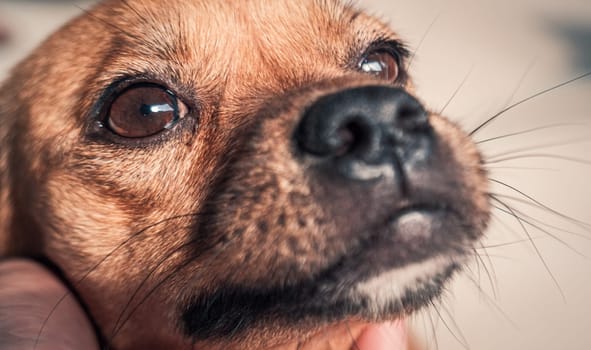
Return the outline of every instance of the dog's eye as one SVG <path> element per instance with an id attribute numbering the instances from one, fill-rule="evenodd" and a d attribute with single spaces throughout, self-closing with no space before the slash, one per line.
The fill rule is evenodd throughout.
<path id="1" fill-rule="evenodd" d="M 161 86 L 153 84 L 141 84 L 129 87 L 117 96 L 112 102 L 106 122 L 109 128 L 115 133 L 123 137 L 130 138 L 140 138 L 150 136 L 171 128 L 182 118 L 186 116 L 188 109 L 185 104 L 176 97 L 172 92 Z"/>
<path id="2" fill-rule="evenodd" d="M 370 74 L 387 81 L 394 82 L 398 78 L 399 68 L 398 59 L 389 52 L 381 50 L 377 51 L 371 52 L 363 58 L 359 64 L 359 68 L 362 72 Z"/>

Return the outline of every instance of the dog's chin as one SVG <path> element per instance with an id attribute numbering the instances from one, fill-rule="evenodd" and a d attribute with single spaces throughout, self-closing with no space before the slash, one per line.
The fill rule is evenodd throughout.
<path id="1" fill-rule="evenodd" d="M 281 327 L 294 337 L 305 335 L 314 330 L 327 330 L 337 324 L 349 323 L 360 324 L 364 327 L 374 327 L 384 323 L 396 320 L 424 306 L 428 305 L 442 293 L 445 283 L 463 265 L 466 255 L 459 247 L 442 244 L 440 240 L 451 230 L 459 230 L 468 226 L 453 211 L 437 206 L 414 205 L 400 210 L 383 223 L 382 227 L 337 262 L 308 280 L 285 286 L 249 288 L 238 286 L 224 286 L 209 294 L 196 297 L 191 304 L 184 309 L 183 322 L 186 333 L 194 339 L 209 340 L 240 340 L 243 336 L 256 337 L 258 330 Z"/>
<path id="2" fill-rule="evenodd" d="M 242 290 L 225 290 L 214 296 L 215 300 L 205 307 L 206 300 L 198 301 L 185 314 L 185 322 L 192 327 L 191 338 L 211 342 L 242 344 L 252 342 L 271 348 L 307 349 L 306 344 L 310 344 L 310 349 L 324 349 L 322 344 L 330 344 L 326 349 L 357 350 L 392 348 L 392 338 L 404 337 L 404 320 L 407 315 L 431 303 L 441 295 L 446 281 L 460 268 L 459 257 L 453 258 L 438 257 L 387 272 L 356 284 L 352 288 L 339 290 L 337 285 L 321 294 L 307 296 L 290 291 L 269 291 L 259 294 Z M 258 320 L 252 315 L 260 312 Z M 264 309 L 273 310 L 262 314 Z M 359 344 L 373 344 L 368 347 Z"/>

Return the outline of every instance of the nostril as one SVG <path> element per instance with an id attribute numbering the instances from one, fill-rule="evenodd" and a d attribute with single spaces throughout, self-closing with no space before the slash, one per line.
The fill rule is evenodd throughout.
<path id="1" fill-rule="evenodd" d="M 398 119 L 403 122 L 405 123 L 412 122 L 416 119 L 416 115 L 417 113 L 416 109 L 411 107 L 412 106 L 404 106 L 402 107 L 401 107 L 398 113 Z"/>
<path id="2" fill-rule="evenodd" d="M 398 118 L 398 122 L 401 129 L 407 131 L 420 131 L 425 129 L 429 127 L 428 116 L 425 111 L 411 108 L 402 108 L 399 113 Z"/>
<path id="3" fill-rule="evenodd" d="M 361 154 L 368 150 L 372 145 L 372 140 L 375 136 L 375 130 L 372 130 L 372 126 L 365 121 L 363 117 L 357 117 L 351 119 L 339 128 L 337 132 L 342 141 L 340 149 L 335 152 L 334 156 L 341 157 L 350 154 Z"/>
<path id="4" fill-rule="evenodd" d="M 371 148 L 374 142 L 372 142 L 376 132 L 367 118 L 361 115 L 348 115 L 344 114 L 336 120 L 325 119 L 319 122 L 305 117 L 303 122 L 298 131 L 296 136 L 300 149 L 306 153 L 319 157 L 342 157 L 351 154 L 361 154 Z"/>
<path id="5" fill-rule="evenodd" d="M 419 102 L 413 98 L 414 99 L 406 99 L 399 105 L 397 113 L 397 122 L 400 128 L 405 131 L 420 131 L 425 129 L 429 127 L 428 114 Z"/>
<path id="6" fill-rule="evenodd" d="M 356 138 L 355 131 L 348 125 L 342 127 L 337 130 L 337 137 L 340 141 L 339 142 L 339 147 L 335 150 L 334 155 L 338 157 L 344 156 L 351 151 L 354 147 L 356 143 Z"/>

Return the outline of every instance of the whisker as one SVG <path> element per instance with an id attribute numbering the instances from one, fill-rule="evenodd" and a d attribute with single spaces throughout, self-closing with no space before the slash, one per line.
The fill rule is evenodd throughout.
<path id="1" fill-rule="evenodd" d="M 493 254 L 489 254 L 491 262 L 494 260 L 503 260 L 513 262 L 517 261 L 516 260 L 516 259 L 506 255 Z M 495 296 L 496 298 L 496 295 Z"/>
<path id="2" fill-rule="evenodd" d="M 345 323 L 347 331 L 353 342 L 352 347 L 352 349 L 359 350 L 361 350 L 357 342 L 357 341 L 353 335 L 348 322 Z"/>
<path id="3" fill-rule="evenodd" d="M 516 231 L 512 226 L 505 222 L 505 220 L 497 213 L 493 211 L 492 210 L 491 215 L 495 220 L 495 223 L 500 225 L 504 227 L 505 230 L 514 234 L 514 236 L 520 237 L 521 233 Z"/>
<path id="4" fill-rule="evenodd" d="M 179 265 L 170 273 L 163 278 L 150 289 L 134 307 L 130 311 L 126 317 L 122 319 L 117 329 L 112 332 L 109 338 L 110 342 L 114 339 L 123 328 L 133 315 L 148 299 L 157 290 L 173 276 L 194 261 L 192 259 L 188 259 L 185 263 Z"/>
<path id="5" fill-rule="evenodd" d="M 474 253 L 477 271 L 477 276 L 479 284 L 481 284 L 482 278 L 482 272 L 481 272 L 483 268 L 480 267 L 484 265 L 484 263 L 483 259 L 479 256 L 475 254 Z M 472 273 L 474 272 L 467 266 L 466 265 L 466 269 L 467 269 Z M 489 275 L 489 277 L 488 276 L 490 282 L 491 280 Z"/>
<path id="6" fill-rule="evenodd" d="M 540 158 L 560 160 L 572 162 L 587 165 L 591 165 L 591 160 L 582 159 L 578 158 L 559 155 L 555 154 L 532 153 L 528 154 L 524 154 L 506 157 L 493 160 L 487 160 L 485 164 L 496 164 L 507 161 L 523 159 L 531 159 Z"/>
<path id="7" fill-rule="evenodd" d="M 406 70 L 409 71 L 411 67 L 417 53 L 422 46 L 427 36 L 431 33 L 432 29 L 441 16 L 443 12 L 441 10 L 431 22 L 426 30 L 422 36 L 416 48 L 414 49 L 412 54 L 407 65 Z"/>
<path id="8" fill-rule="evenodd" d="M 577 81 L 585 78 L 591 76 L 591 72 L 588 72 L 571 79 L 543 90 L 512 104 L 498 112 L 486 120 L 469 133 L 470 136 L 473 136 L 485 127 L 490 124 L 504 114 L 509 111 L 527 102 L 549 93 L 564 86 L 571 84 Z"/>
<path id="9" fill-rule="evenodd" d="M 470 68 L 467 73 L 464 77 L 460 84 L 455 90 L 451 96 L 441 110 L 440 109 L 439 115 L 443 115 L 444 112 L 451 103 L 455 98 L 459 92 L 464 86 L 465 84 L 468 80 L 472 73 L 474 69 L 475 65 L 473 64 Z"/>
<path id="10" fill-rule="evenodd" d="M 103 263 L 112 256 L 117 251 L 150 229 L 173 220 L 200 215 L 197 213 L 191 213 L 171 217 L 147 226 L 131 235 L 119 244 L 94 265 L 77 281 L 73 283 L 73 287 L 79 286 L 93 272 Z M 66 298 L 72 294 L 71 292 L 67 291 L 56 303 L 49 312 L 47 316 L 42 324 L 37 336 L 33 350 L 37 349 L 40 338 L 48 322 L 56 311 L 59 306 L 64 302 Z"/>
<path id="11" fill-rule="evenodd" d="M 555 230 L 582 238 L 586 240 L 591 240 L 591 237 L 583 233 L 565 229 L 560 227 L 549 224 L 533 217 L 534 216 L 528 215 L 532 220 L 542 225 Z M 516 201 L 529 206 L 539 209 L 546 210 L 546 208 L 542 207 L 537 204 L 525 199 L 507 195 L 501 194 L 491 194 L 497 197 L 501 197 Z M 566 221 L 576 225 L 583 229 L 589 233 L 589 228 L 585 226 L 581 226 L 578 222 L 574 222 L 565 218 L 561 218 Z"/>
<path id="12" fill-rule="evenodd" d="M 467 339 L 461 330 L 461 328 L 455 319 L 455 318 L 448 308 L 445 303 L 441 303 L 441 308 L 447 317 L 451 322 L 451 324 L 458 332 L 461 338 L 464 342 L 467 348 L 469 349 L 471 348 Z"/>
<path id="13" fill-rule="evenodd" d="M 503 104 L 503 108 L 506 108 L 513 100 L 525 81 L 527 77 L 535 65 L 538 59 L 538 57 L 534 57 L 529 63 L 528 65 L 520 77 L 512 92 L 507 99 L 504 105 Z"/>
<path id="14" fill-rule="evenodd" d="M 506 204 L 502 201 L 496 198 L 492 198 L 502 206 L 506 208 L 506 213 L 515 218 L 518 223 L 529 240 L 538 257 L 543 265 L 545 269 L 550 276 L 561 295 L 564 301 L 566 301 L 565 295 L 558 281 L 552 272 L 542 254 L 532 238 L 532 237 L 524 223 L 524 220 L 518 215 L 514 211 L 510 206 Z M 504 211 L 496 206 L 495 206 L 499 210 Z"/>
<path id="15" fill-rule="evenodd" d="M 489 142 L 500 140 L 511 137 L 515 136 L 519 136 L 532 133 L 543 130 L 565 127 L 580 126 L 586 126 L 589 124 L 583 123 L 555 123 L 557 124 L 552 124 L 534 128 L 529 129 L 498 136 L 474 142 L 477 144 L 483 144 Z"/>
<path id="16" fill-rule="evenodd" d="M 500 247 L 504 247 L 509 246 L 516 244 L 523 243 L 530 243 L 530 239 L 522 239 L 503 243 L 491 244 L 481 247 L 485 247 L 489 249 Z M 508 231 L 512 233 L 517 236 L 521 235 L 517 232 L 501 218 L 499 216 L 494 210 L 491 214 L 495 219 L 497 224 L 501 225 Z M 531 239 L 536 240 L 552 238 L 546 235 L 544 236 L 532 236 Z M 506 211 L 499 210 L 501 213 L 511 215 L 511 214 Z M 475 249 L 476 251 L 481 248 L 476 247 Z"/>
<path id="17" fill-rule="evenodd" d="M 516 329 L 520 329 L 516 322 L 512 320 L 510 316 L 506 313 L 496 301 L 496 300 L 490 297 L 472 277 L 473 276 L 466 275 L 467 279 L 472 282 L 477 290 L 478 290 L 479 294 L 489 306 L 491 306 L 506 320 Z"/>
<path id="18" fill-rule="evenodd" d="M 537 205 L 542 208 L 562 218 L 578 225 L 586 229 L 591 229 L 591 224 L 564 214 L 537 200 L 530 195 L 505 182 L 501 181 L 491 178 L 489 178 L 489 181 L 496 183 L 513 191 L 524 197 Z"/>
<path id="19" fill-rule="evenodd" d="M 482 263 L 483 269 L 484 269 L 489 281 L 493 294 L 493 295 L 496 299 L 497 295 L 497 291 L 495 287 L 497 284 L 496 282 L 498 281 L 496 273 L 491 259 L 489 254 L 486 250 L 486 248 L 482 245 L 481 241 L 479 244 L 483 251 L 491 267 L 491 270 L 489 270 L 486 263 L 483 259 L 481 255 L 476 252 L 476 250 L 473 250 L 476 255 L 477 259 L 479 259 Z"/>
<path id="20" fill-rule="evenodd" d="M 195 256 L 190 257 L 183 263 L 174 268 L 169 274 L 164 277 L 149 290 L 120 323 L 117 329 L 112 332 L 110 339 L 114 339 L 124 326 L 131 318 L 136 311 L 147 301 L 150 296 L 172 277 L 184 268 L 194 262 L 197 257 Z M 209 261 L 214 261 L 223 253 L 235 243 L 235 239 L 225 243 L 217 253 L 209 258 Z M 199 266 L 199 270 L 205 271 L 215 265 L 211 264 L 207 264 Z M 174 252 L 163 259 L 163 262 L 167 260 Z M 274 242 L 281 238 L 278 234 Z M 187 243 L 188 246 L 196 241 L 192 241 Z M 263 252 L 259 253 L 263 255 Z"/>
<path id="21" fill-rule="evenodd" d="M 482 270 L 484 270 L 484 268 L 482 267 L 485 263 L 483 259 L 479 257 L 478 253 L 474 247 L 471 247 L 470 250 L 471 250 L 474 257 L 474 261 L 476 264 L 476 270 L 477 274 L 476 274 L 479 287 L 480 286 L 482 286 Z M 473 276 L 475 272 L 471 269 L 469 269 L 470 265 L 466 263 L 465 267 Z M 489 282 L 491 281 L 489 278 Z"/>
<path id="22" fill-rule="evenodd" d="M 456 329 L 459 334 L 456 334 L 449 325 L 444 318 L 437 307 L 435 305 L 433 301 L 429 302 L 434 309 L 439 318 L 445 327 L 461 346 L 463 348 L 467 350 L 471 350 L 465 337 L 459 328 L 458 328 L 456 323 L 452 320 L 453 323 L 456 327 Z M 440 306 L 443 308 L 443 305 Z"/>
<path id="23" fill-rule="evenodd" d="M 559 172 L 561 171 L 561 169 L 553 168 L 531 167 L 527 167 L 511 166 L 497 166 L 491 167 L 489 166 L 485 166 L 486 169 L 491 170 L 525 170 L 538 171 Z"/>
<path id="24" fill-rule="evenodd" d="M 431 348 L 429 347 L 430 343 L 428 335 L 429 334 L 428 329 L 426 318 L 425 314 L 429 311 L 427 310 L 426 310 L 421 314 L 416 313 L 414 319 L 416 319 L 420 318 L 422 325 L 422 329 L 426 343 L 425 346 L 426 350 L 427 349 Z"/>
<path id="25" fill-rule="evenodd" d="M 430 321 L 432 333 L 432 337 L 430 337 L 428 342 L 427 345 L 429 347 L 431 343 L 431 340 L 433 340 L 435 347 L 436 350 L 439 350 L 439 343 L 437 338 L 437 334 L 436 327 L 433 317 L 431 313 L 431 309 L 429 309 L 429 312 L 427 312 L 428 317 Z M 436 307 L 434 304 L 433 307 Z"/>
<path id="26" fill-rule="evenodd" d="M 509 242 L 493 244 L 483 246 L 482 248 L 487 247 L 485 248 L 492 249 L 497 248 L 506 247 L 523 243 L 529 243 L 529 239 L 520 239 L 522 240 L 517 240 Z M 542 236 L 544 237 L 532 237 L 533 240 L 547 239 L 549 237 Z M 477 248 L 475 249 L 479 249 L 481 248 Z"/>
<path id="27" fill-rule="evenodd" d="M 183 263 L 177 266 L 168 274 L 152 287 L 130 311 L 126 317 L 121 320 L 117 329 L 112 332 L 110 339 L 114 339 L 124 326 L 131 318 L 136 311 L 148 300 L 150 296 L 172 277 L 184 268 L 188 266 L 195 261 L 196 256 L 192 256 Z M 217 252 L 214 256 L 210 257 L 209 261 L 213 261 L 221 255 L 234 241 L 231 241 L 226 243 L 224 247 Z M 181 247 L 177 247 L 164 258 L 162 262 L 164 262 L 176 253 L 180 251 Z M 205 270 L 215 265 L 210 264 L 199 266 L 199 270 Z M 183 247 L 191 246 L 198 240 L 192 240 L 181 246 Z"/>
<path id="28" fill-rule="evenodd" d="M 573 140 L 557 142 L 542 144 L 521 148 L 515 149 L 505 152 L 494 155 L 488 157 L 491 161 L 495 161 L 495 159 L 501 157 L 519 153 L 522 152 L 541 149 L 548 148 L 557 147 L 576 144 L 579 143 L 586 143 L 591 141 L 588 137 L 581 137 Z"/>
<path id="29" fill-rule="evenodd" d="M 193 246 L 197 240 L 193 239 L 173 249 L 168 253 L 161 259 L 157 263 L 144 277 L 135 289 L 129 298 L 114 325 L 112 332 L 118 328 L 119 324 L 125 313 L 130 306 L 133 300 L 152 275 L 167 261 L 175 254 L 180 252 L 184 249 Z M 185 227 L 184 229 L 189 228 Z"/>
<path id="30" fill-rule="evenodd" d="M 552 238 L 559 243 L 572 251 L 583 258 L 587 258 L 588 257 L 573 247 L 572 245 L 561 239 L 557 236 L 549 231 L 531 222 L 536 220 L 536 219 L 516 209 L 512 209 L 512 213 L 519 214 L 517 215 L 522 222 L 546 234 L 551 238 Z M 494 207 L 498 210 L 507 214 L 513 215 L 512 214 L 500 208 Z M 499 200 L 495 198 L 497 201 Z"/>

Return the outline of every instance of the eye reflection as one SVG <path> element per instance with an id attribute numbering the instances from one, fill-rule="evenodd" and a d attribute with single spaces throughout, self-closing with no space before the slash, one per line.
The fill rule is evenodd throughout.
<path id="1" fill-rule="evenodd" d="M 359 68 L 362 72 L 376 76 L 376 77 L 393 83 L 398 77 L 399 72 L 398 59 L 394 55 L 387 51 L 374 51 L 364 57 L 359 64 Z"/>
<path id="2" fill-rule="evenodd" d="M 123 137 L 130 138 L 142 138 L 154 135 L 167 129 L 171 129 L 180 119 L 185 117 L 188 112 L 186 105 L 181 101 L 169 90 L 161 86 L 154 84 L 144 84 L 132 85 L 119 94 L 113 101 L 110 107 L 106 122 L 111 131 Z"/>
<path id="3" fill-rule="evenodd" d="M 364 62 L 361 67 L 364 72 L 369 73 L 379 74 L 383 71 L 384 67 L 381 62 L 374 61 L 372 62 Z"/>
<path id="4" fill-rule="evenodd" d="M 145 104 L 141 106 L 141 113 L 145 115 L 143 116 L 148 116 L 153 113 L 170 112 L 174 112 L 174 107 L 169 104 L 149 105 Z"/>

